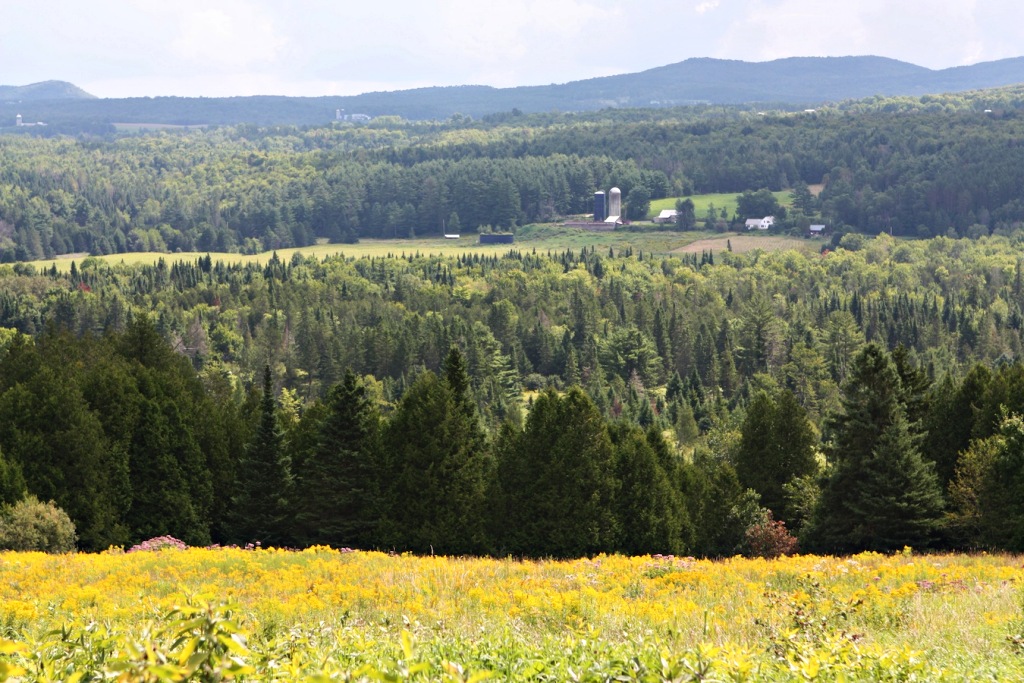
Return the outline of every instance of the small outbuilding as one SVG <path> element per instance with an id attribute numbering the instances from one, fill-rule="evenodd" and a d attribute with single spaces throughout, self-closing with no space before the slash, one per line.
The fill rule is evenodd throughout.
<path id="1" fill-rule="evenodd" d="M 656 223 L 660 223 L 664 224 L 676 222 L 678 213 L 678 211 L 674 209 L 664 209 L 652 220 Z"/>

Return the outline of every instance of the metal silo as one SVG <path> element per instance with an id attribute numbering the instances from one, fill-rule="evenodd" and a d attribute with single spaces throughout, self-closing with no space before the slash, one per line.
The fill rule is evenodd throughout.
<path id="1" fill-rule="evenodd" d="M 606 196 L 603 191 L 599 191 L 594 194 L 594 222 L 603 222 L 607 216 L 606 201 Z"/>
<path id="2" fill-rule="evenodd" d="M 610 191 L 608 210 L 608 217 L 615 217 L 617 218 L 621 216 L 621 192 L 619 188 L 613 187 Z"/>

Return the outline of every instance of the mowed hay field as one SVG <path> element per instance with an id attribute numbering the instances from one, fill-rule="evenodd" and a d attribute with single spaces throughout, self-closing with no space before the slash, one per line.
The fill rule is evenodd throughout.
<path id="1" fill-rule="evenodd" d="M 697 240 L 717 238 L 714 233 L 694 232 L 620 230 L 609 232 L 594 232 L 553 224 L 524 227 L 517 235 L 514 244 L 481 245 L 477 234 L 462 235 L 459 239 L 448 239 L 438 236 L 410 239 L 392 239 L 388 240 L 366 239 L 354 244 L 318 244 L 305 247 L 282 249 L 255 254 L 222 253 L 210 252 L 211 260 L 232 264 L 265 264 L 275 255 L 286 262 L 296 254 L 319 259 L 342 255 L 348 257 L 379 257 L 417 254 L 427 256 L 435 255 L 456 256 L 467 254 L 502 255 L 512 250 L 560 253 L 566 250 L 579 251 L 584 248 L 591 248 L 606 253 L 610 248 L 617 253 L 630 249 L 648 254 L 667 255 Z M 161 259 L 168 263 L 181 261 L 191 262 L 206 256 L 207 252 L 131 252 L 93 257 L 83 254 L 66 255 L 59 258 L 30 262 L 38 270 L 55 268 L 60 272 L 68 272 L 73 261 L 80 266 L 87 257 L 113 265 L 154 265 Z M 749 236 L 761 240 L 761 248 L 768 250 L 778 248 L 766 235 Z"/>
<path id="2" fill-rule="evenodd" d="M 699 254 L 706 251 L 718 252 L 729 251 L 736 253 L 744 253 L 757 249 L 765 251 L 778 251 L 791 250 L 819 252 L 823 241 L 819 239 L 808 239 L 785 236 L 737 233 L 739 234 L 718 235 L 697 240 L 673 250 L 673 253 Z"/>
<path id="3" fill-rule="evenodd" d="M 698 221 L 703 221 L 708 209 L 712 205 L 720 212 L 724 207 L 730 217 L 735 214 L 737 207 L 737 197 L 742 193 L 715 193 L 711 194 L 693 195 L 689 197 L 694 203 L 696 217 Z M 687 197 L 655 199 L 651 201 L 650 210 L 650 216 L 657 216 L 663 209 L 675 209 L 677 200 L 686 199 Z M 772 193 L 782 206 L 790 206 L 792 202 L 789 190 L 784 191 L 777 191 Z"/>
<path id="4" fill-rule="evenodd" d="M 1021 617 L 1021 557 L 1008 555 L 883 555 L 868 553 L 845 558 L 800 556 L 770 560 L 735 558 L 716 562 L 690 558 L 601 556 L 567 562 L 403 556 L 315 548 L 304 551 L 169 548 L 155 551 L 60 555 L 0 553 L 0 680 L 249 680 L 600 681 L 1023 680 L 1024 623 Z"/>

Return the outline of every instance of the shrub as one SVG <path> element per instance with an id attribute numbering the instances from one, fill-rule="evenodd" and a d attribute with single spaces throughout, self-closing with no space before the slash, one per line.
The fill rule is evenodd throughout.
<path id="1" fill-rule="evenodd" d="M 762 557 L 770 559 L 785 555 L 794 554 L 797 550 L 798 540 L 788 532 L 783 521 L 773 519 L 771 511 L 765 511 L 763 517 L 745 530 L 745 543 L 748 555 L 755 557 Z"/>
<path id="2" fill-rule="evenodd" d="M 43 503 L 33 496 L 27 496 L 13 505 L 6 505 L 0 508 L 0 549 L 20 551 L 39 551 L 51 553 L 61 553 L 75 551 L 76 533 L 75 526 L 67 514 L 52 502 Z"/>
<path id="3" fill-rule="evenodd" d="M 188 548 L 187 544 L 180 540 L 169 535 L 155 537 L 142 542 L 129 548 L 128 553 L 144 551 L 155 551 L 169 548 L 173 549 L 184 550 Z"/>

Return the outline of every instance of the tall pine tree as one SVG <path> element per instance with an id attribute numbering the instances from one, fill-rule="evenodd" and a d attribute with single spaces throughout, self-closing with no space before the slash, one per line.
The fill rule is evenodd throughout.
<path id="1" fill-rule="evenodd" d="M 869 343 L 857 354 L 844 387 L 843 410 L 833 423 L 834 441 L 830 454 L 831 470 L 807 539 L 815 549 L 833 552 L 849 552 L 863 550 L 891 550 L 907 546 L 926 546 L 932 541 L 943 511 L 943 500 L 933 464 L 923 460 L 919 451 L 919 435 L 912 431 L 901 397 L 904 393 L 899 374 L 890 356 L 877 344 Z"/>
<path id="2" fill-rule="evenodd" d="M 229 530 L 235 541 L 243 543 L 259 540 L 263 545 L 278 545 L 291 541 L 288 503 L 291 485 L 291 471 L 283 443 L 282 431 L 278 423 L 277 410 L 270 367 L 266 365 L 264 369 L 263 392 L 260 404 L 260 421 L 256 432 L 238 468 L 233 504 L 229 514 Z"/>
<path id="3" fill-rule="evenodd" d="M 310 450 L 296 465 L 296 501 L 298 534 L 302 543 L 341 546 L 370 547 L 379 544 L 379 519 L 383 513 L 380 493 L 383 474 L 379 444 L 381 422 L 379 413 L 369 397 L 365 387 L 349 369 L 340 383 L 331 388 Z"/>
<path id="4" fill-rule="evenodd" d="M 818 468 L 815 451 L 818 437 L 806 413 L 790 390 L 782 389 L 774 397 L 763 391 L 758 392 L 748 405 L 735 458 L 736 473 L 742 485 L 758 492 L 762 506 L 772 511 L 775 518 L 792 525 L 794 517 L 784 487 L 794 479 L 817 474 Z"/>

